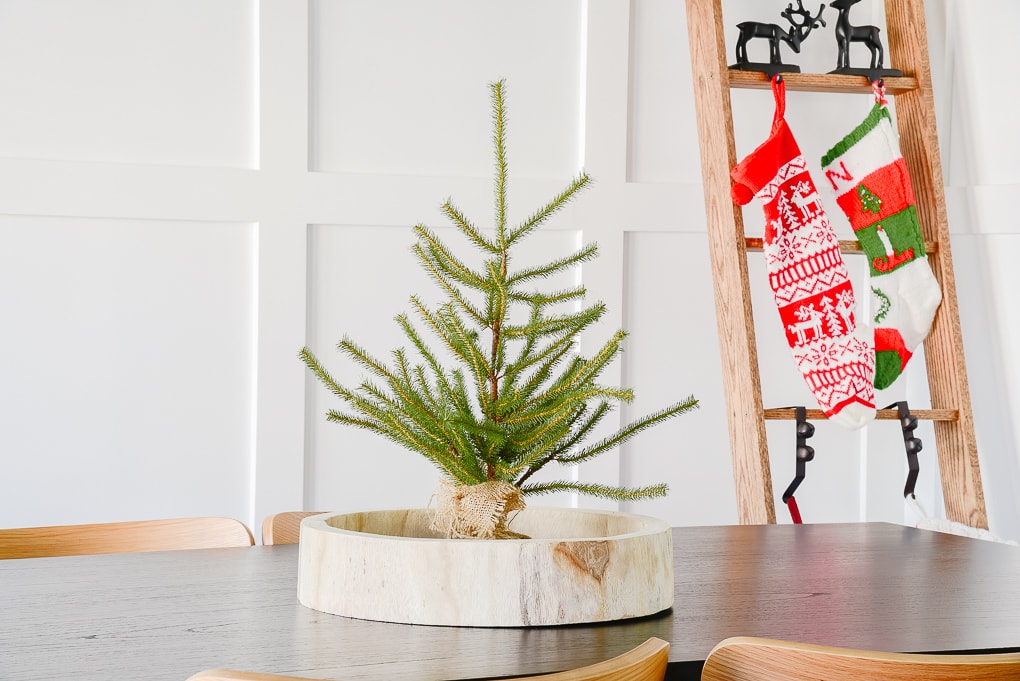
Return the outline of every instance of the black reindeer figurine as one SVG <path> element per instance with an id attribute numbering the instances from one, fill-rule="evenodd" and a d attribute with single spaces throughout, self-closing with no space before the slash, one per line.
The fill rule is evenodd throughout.
<path id="1" fill-rule="evenodd" d="M 783 72 L 800 72 L 800 66 L 782 63 L 780 52 L 779 41 L 786 42 L 795 53 L 800 53 L 801 44 L 807 37 L 813 28 L 826 25 L 821 16 L 826 4 L 820 4 L 817 16 L 812 17 L 810 11 L 803 8 L 803 0 L 797 0 L 798 9 L 794 9 L 792 3 L 780 15 L 790 23 L 789 33 L 778 25 L 752 21 L 742 22 L 736 26 L 740 31 L 736 47 L 736 63 L 728 68 L 734 69 L 765 72 L 771 76 Z M 765 38 L 769 41 L 770 58 L 768 63 L 752 62 L 748 61 L 746 45 L 753 38 Z M 794 14 L 802 18 L 800 22 L 794 20 Z"/>
<path id="2" fill-rule="evenodd" d="M 850 23 L 849 14 L 851 8 L 861 0 L 831 0 L 831 6 L 839 11 L 835 29 L 835 35 L 838 49 L 836 69 L 829 73 L 865 75 L 872 81 L 878 80 L 884 76 L 902 76 L 901 70 L 883 68 L 884 52 L 879 33 L 881 29 L 872 25 L 855 26 Z M 871 56 L 870 68 L 850 68 L 850 46 L 856 42 L 862 43 L 870 50 Z"/>

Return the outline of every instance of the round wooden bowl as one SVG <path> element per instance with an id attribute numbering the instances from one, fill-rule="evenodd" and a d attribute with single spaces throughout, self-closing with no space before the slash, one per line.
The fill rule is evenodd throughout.
<path id="1" fill-rule="evenodd" d="M 509 527 L 532 538 L 500 540 L 446 539 L 429 529 L 430 513 L 426 508 L 310 516 L 302 521 L 299 545 L 298 599 L 311 609 L 355 618 L 416 624 L 495 627 L 551 625 L 598 622 L 645 616 L 671 608 L 674 597 L 672 535 L 670 526 L 654 518 L 618 512 L 562 508 L 528 508 L 518 513 Z"/>

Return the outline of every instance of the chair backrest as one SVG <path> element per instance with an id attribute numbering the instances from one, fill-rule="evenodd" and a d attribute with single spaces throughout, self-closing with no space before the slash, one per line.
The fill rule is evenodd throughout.
<path id="1" fill-rule="evenodd" d="M 701 681 L 816 681 L 821 678 L 830 681 L 946 681 L 1015 681 L 1020 678 L 1020 653 L 972 654 L 962 655 L 889 653 L 822 646 L 750 637 L 734 637 L 720 642 L 710 653 L 702 671 Z"/>
<path id="2" fill-rule="evenodd" d="M 43 527 L 0 529 L 0 559 L 45 557 L 155 551 L 253 546 L 255 540 L 246 525 L 236 519 L 219 517 L 199 517 Z"/>
<path id="3" fill-rule="evenodd" d="M 524 677 L 515 677 L 513 681 L 663 681 L 668 660 L 669 643 L 653 637 L 637 647 L 614 658 L 588 666 L 556 673 Z M 187 681 L 314 681 L 310 678 L 225 670 L 207 670 L 191 676 Z"/>
<path id="4" fill-rule="evenodd" d="M 301 520 L 306 517 L 321 514 L 321 512 L 290 511 L 278 513 L 265 518 L 262 525 L 262 541 L 263 545 L 287 544 L 298 544 Z"/>

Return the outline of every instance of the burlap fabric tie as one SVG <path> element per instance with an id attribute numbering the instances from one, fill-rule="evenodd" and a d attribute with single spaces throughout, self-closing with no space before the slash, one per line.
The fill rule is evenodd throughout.
<path id="1" fill-rule="evenodd" d="M 511 519 L 511 514 L 525 508 L 525 503 L 518 488 L 507 482 L 494 480 L 474 485 L 458 485 L 442 479 L 434 495 L 435 507 L 431 525 L 432 529 L 450 538 L 506 539 L 529 537 L 509 530 L 507 526 Z"/>

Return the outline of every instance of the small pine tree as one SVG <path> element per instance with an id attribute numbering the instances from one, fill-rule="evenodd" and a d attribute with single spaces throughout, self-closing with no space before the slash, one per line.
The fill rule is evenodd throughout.
<path id="1" fill-rule="evenodd" d="M 861 202 L 863 210 L 875 214 L 880 213 L 882 202 L 880 198 L 864 185 L 860 185 L 857 190 L 858 196 Z"/>
<path id="2" fill-rule="evenodd" d="M 573 465 L 608 451 L 645 429 L 698 407 L 693 396 L 630 423 L 614 434 L 591 444 L 583 444 L 617 402 L 630 402 L 632 390 L 600 385 L 596 378 L 621 351 L 625 332 L 617 331 L 590 359 L 575 355 L 577 336 L 602 318 L 606 310 L 601 302 L 577 311 L 555 312 L 558 304 L 574 304 L 586 295 L 583 287 L 547 292 L 528 291 L 525 286 L 594 259 L 598 251 L 594 244 L 541 265 L 513 271 L 511 251 L 592 181 L 582 172 L 561 193 L 514 228 L 507 225 L 507 171 L 503 83 L 490 84 L 494 120 L 496 225 L 493 236 L 487 236 L 447 200 L 441 210 L 484 258 L 474 265 L 460 259 L 425 225 L 415 226 L 417 259 L 445 294 L 446 302 L 432 310 L 415 295 L 410 300 L 419 321 L 457 361 L 456 368 L 446 368 L 407 315 L 397 315 L 396 321 L 425 364 L 412 364 L 404 348 L 394 350 L 390 366 L 345 336 L 337 347 L 372 376 L 354 390 L 337 383 L 307 346 L 299 354 L 311 372 L 351 410 L 328 412 L 328 420 L 370 430 L 428 458 L 457 486 L 502 481 L 529 495 L 565 490 L 612 499 L 631 500 L 665 495 L 665 483 L 632 488 L 573 481 L 527 482 L 536 472 L 551 463 Z M 526 322 L 511 322 L 510 308 L 527 309 Z"/>

